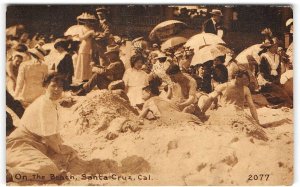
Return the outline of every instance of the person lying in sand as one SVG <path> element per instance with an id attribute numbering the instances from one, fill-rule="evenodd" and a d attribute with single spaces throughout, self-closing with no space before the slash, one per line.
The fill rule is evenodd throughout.
<path id="1" fill-rule="evenodd" d="M 203 113 L 207 110 L 212 103 L 214 99 L 220 96 L 219 104 L 223 107 L 230 105 L 234 106 L 235 109 L 239 111 L 243 111 L 244 109 L 244 101 L 246 100 L 250 109 L 251 114 L 255 121 L 259 124 L 259 121 L 256 109 L 252 99 L 251 93 L 248 87 L 246 86 L 249 84 L 250 78 L 248 72 L 243 70 L 238 70 L 237 72 L 232 75 L 232 80 L 229 82 L 221 84 L 215 88 L 214 92 L 212 92 L 207 100 L 203 101 L 205 103 L 198 103 L 200 108 Z"/>
<path id="2" fill-rule="evenodd" d="M 142 111 L 140 113 L 139 117 L 142 119 L 146 118 L 147 119 L 159 119 L 164 123 L 174 125 L 172 124 L 185 123 L 202 124 L 201 120 L 197 117 L 194 115 L 187 113 L 181 112 L 180 108 L 168 100 L 159 96 L 158 97 L 159 93 L 158 88 L 156 88 L 151 85 L 150 85 L 143 88 L 143 98 L 145 101 Z"/>

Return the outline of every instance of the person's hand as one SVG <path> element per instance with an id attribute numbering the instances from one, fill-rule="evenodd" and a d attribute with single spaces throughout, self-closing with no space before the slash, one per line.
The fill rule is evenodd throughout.
<path id="1" fill-rule="evenodd" d="M 76 151 L 73 150 L 75 149 L 73 149 L 70 147 L 66 145 L 60 145 L 61 154 L 71 154 Z"/>
<path id="2" fill-rule="evenodd" d="M 212 103 L 210 107 L 210 110 L 216 110 L 218 108 L 218 104 L 214 103 Z"/>
<path id="3" fill-rule="evenodd" d="M 104 72 L 104 70 L 102 68 L 94 67 L 92 68 L 92 72 L 100 74 Z"/>
<path id="4" fill-rule="evenodd" d="M 91 61 L 90 63 L 90 67 L 91 65 L 92 67 L 96 65 L 97 64 L 93 61 Z"/>
<path id="5" fill-rule="evenodd" d="M 86 33 L 91 36 L 95 36 L 95 34 L 96 34 L 94 30 L 91 30 Z"/>

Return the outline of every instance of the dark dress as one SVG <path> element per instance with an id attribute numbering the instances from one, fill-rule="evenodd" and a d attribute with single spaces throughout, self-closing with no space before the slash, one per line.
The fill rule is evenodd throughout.
<path id="1" fill-rule="evenodd" d="M 57 72 L 65 76 L 66 80 L 65 89 L 68 89 L 72 83 L 72 77 L 74 74 L 74 70 L 72 58 L 70 54 L 66 54 L 62 60 L 61 60 L 57 66 Z"/>

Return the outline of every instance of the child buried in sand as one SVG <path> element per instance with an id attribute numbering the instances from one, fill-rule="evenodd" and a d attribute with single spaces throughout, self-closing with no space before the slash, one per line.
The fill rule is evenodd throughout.
<path id="1" fill-rule="evenodd" d="M 143 118 L 150 119 L 159 119 L 164 123 L 168 125 L 180 124 L 187 123 L 198 124 L 196 125 L 202 124 L 201 120 L 197 117 L 194 115 L 187 113 L 181 112 L 179 108 L 174 104 L 173 104 L 169 101 L 159 96 L 158 97 L 159 93 L 158 88 L 150 84 L 150 85 L 147 86 L 143 88 L 143 98 L 145 101 L 142 111 L 141 111 L 139 116 L 142 120 Z"/>
<path id="2" fill-rule="evenodd" d="M 223 83 L 216 87 L 215 91 L 210 94 L 208 98 L 204 101 L 199 100 L 198 104 L 200 108 L 203 113 L 207 110 L 212 103 L 214 99 L 220 96 L 219 103 L 221 106 L 217 110 L 212 112 L 208 122 L 212 124 L 227 124 L 232 126 L 232 127 L 241 131 L 246 131 L 246 134 L 265 141 L 268 140 L 265 132 L 261 127 L 259 123 L 257 112 L 253 102 L 250 90 L 247 86 L 249 83 L 249 74 L 245 71 L 239 70 L 233 74 L 231 82 Z M 244 112 L 244 101 L 246 100 L 250 110 L 252 117 Z"/>

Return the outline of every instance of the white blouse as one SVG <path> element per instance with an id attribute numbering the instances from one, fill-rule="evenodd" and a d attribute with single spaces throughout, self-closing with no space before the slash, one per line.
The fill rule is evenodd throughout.
<path id="1" fill-rule="evenodd" d="M 28 130 L 40 136 L 48 136 L 52 135 L 60 133 L 59 132 L 59 125 L 58 106 L 58 102 L 53 101 L 48 98 L 50 97 L 45 94 L 38 98 L 26 109 L 24 114 L 21 120 L 21 124 Z"/>

